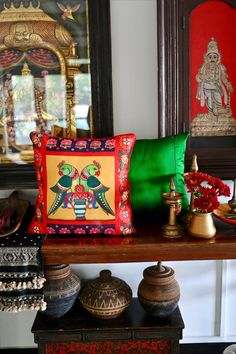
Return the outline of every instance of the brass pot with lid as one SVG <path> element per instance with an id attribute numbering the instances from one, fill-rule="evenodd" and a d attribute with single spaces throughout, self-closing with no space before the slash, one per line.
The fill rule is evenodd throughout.
<path id="1" fill-rule="evenodd" d="M 87 283 L 81 291 L 80 296 L 80 301 L 84 308 L 88 311 L 94 316 L 100 318 L 106 319 L 110 318 L 114 318 L 120 315 L 129 305 L 131 301 L 132 297 L 132 291 L 128 284 L 124 281 L 119 278 L 112 276 L 111 270 L 102 270 L 99 277 L 95 279 L 88 281 Z"/>
<path id="2" fill-rule="evenodd" d="M 139 285 L 138 290 L 138 298 L 142 306 L 147 313 L 153 316 L 163 318 L 169 316 L 177 307 L 180 296 L 180 289 L 178 283 L 175 278 L 175 271 L 170 267 L 164 266 L 159 261 L 157 265 L 148 267 L 144 270 L 143 274 L 143 278 Z"/>

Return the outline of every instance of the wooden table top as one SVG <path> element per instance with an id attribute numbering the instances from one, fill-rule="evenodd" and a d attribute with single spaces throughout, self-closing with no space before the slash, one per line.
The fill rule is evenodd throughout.
<path id="1" fill-rule="evenodd" d="M 70 264 L 105 263 L 140 262 L 194 260 L 208 260 L 231 259 L 236 259 L 236 230 L 234 226 L 215 219 L 217 231 L 216 236 L 208 240 L 204 240 L 191 237 L 186 233 L 183 237 L 176 239 L 170 239 L 162 236 L 160 223 L 153 221 L 136 224 L 137 234 L 130 236 L 107 236 L 103 235 L 91 236 L 79 236 L 65 235 L 51 236 L 47 238 L 42 247 L 42 253 L 44 264 L 53 264 L 66 263 Z"/>

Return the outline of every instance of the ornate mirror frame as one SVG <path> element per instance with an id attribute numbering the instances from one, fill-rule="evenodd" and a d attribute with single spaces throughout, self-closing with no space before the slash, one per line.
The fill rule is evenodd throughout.
<path id="1" fill-rule="evenodd" d="M 91 85 L 92 105 L 92 121 L 91 136 L 98 137 L 104 137 L 113 135 L 113 117 L 112 94 L 111 50 L 110 19 L 110 0 L 99 1 L 95 0 L 87 0 L 88 27 L 89 39 Z M 0 163 L 0 189 L 11 189 L 36 188 L 36 184 L 34 167 L 32 163 L 24 164 Z M 65 64 L 62 57 L 58 56 L 62 75 L 65 70 Z M 67 131 L 72 134 L 73 124 L 71 120 Z M 68 85 L 69 81 L 67 79 L 67 98 L 68 96 Z M 5 50 L 4 45 L 2 50 Z"/>
<path id="2" fill-rule="evenodd" d="M 190 17 L 193 10 L 199 5 L 208 1 L 206 0 L 157 0 L 157 26 L 158 48 L 158 102 L 159 136 L 162 137 L 185 131 L 191 130 L 190 121 Z M 229 144 L 227 136 L 208 137 L 204 139 L 198 139 L 198 144 L 192 145 L 193 137 L 191 136 L 188 143 L 186 158 L 186 171 L 190 170 L 192 156 L 195 152 L 198 157 L 199 170 L 226 179 L 231 179 L 236 176 L 236 136 L 231 137 L 231 141 Z M 236 9 L 236 5 L 234 0 L 223 0 L 224 3 Z M 236 86 L 233 90 L 236 91 Z"/>

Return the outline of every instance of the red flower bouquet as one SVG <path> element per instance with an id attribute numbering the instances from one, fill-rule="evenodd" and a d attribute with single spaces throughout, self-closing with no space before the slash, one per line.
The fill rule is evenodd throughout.
<path id="1" fill-rule="evenodd" d="M 208 213 L 213 212 L 213 210 L 218 208 L 220 204 L 218 200 L 218 196 L 230 196 L 230 190 L 229 186 L 222 182 L 220 178 L 211 176 L 207 174 L 199 172 L 189 172 L 184 175 L 186 184 L 188 191 L 193 193 L 193 207 L 194 211 L 202 213 Z"/>

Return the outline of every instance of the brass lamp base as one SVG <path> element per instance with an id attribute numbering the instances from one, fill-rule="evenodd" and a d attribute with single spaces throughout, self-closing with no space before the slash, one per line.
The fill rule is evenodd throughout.
<path id="1" fill-rule="evenodd" d="M 181 226 L 177 224 L 174 225 L 166 224 L 162 226 L 162 236 L 169 238 L 178 238 L 183 236 L 183 230 Z"/>

